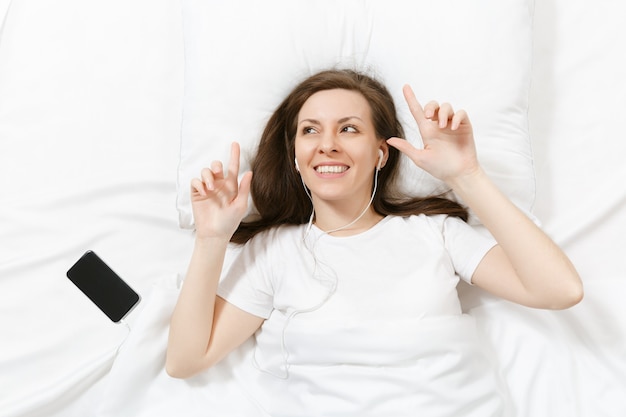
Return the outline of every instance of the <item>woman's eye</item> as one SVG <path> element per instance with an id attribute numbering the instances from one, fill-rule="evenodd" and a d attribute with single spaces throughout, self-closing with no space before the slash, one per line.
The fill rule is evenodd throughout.
<path id="1" fill-rule="evenodd" d="M 356 133 L 359 131 L 353 126 L 346 126 L 342 128 L 342 132 L 352 133 Z"/>
<path id="2" fill-rule="evenodd" d="M 302 132 L 304 133 L 302 134 L 312 134 L 316 133 L 316 129 L 313 127 L 305 127 Z"/>

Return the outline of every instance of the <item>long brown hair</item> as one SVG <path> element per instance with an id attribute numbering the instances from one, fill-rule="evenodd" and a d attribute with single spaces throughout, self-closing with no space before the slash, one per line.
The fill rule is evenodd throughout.
<path id="1" fill-rule="evenodd" d="M 288 95 L 271 116 L 264 130 L 255 156 L 250 166 L 254 174 L 251 186 L 252 199 L 259 215 L 257 219 L 241 223 L 231 239 L 235 243 L 244 243 L 260 232 L 282 224 L 307 224 L 312 211 L 312 204 L 304 188 L 294 164 L 296 130 L 299 111 L 309 97 L 320 91 L 342 89 L 358 92 L 363 95 L 370 105 L 373 124 L 378 138 L 382 140 L 392 137 L 404 138 L 404 131 L 398 119 L 393 99 L 384 85 L 370 76 L 351 70 L 337 70 L 333 69 L 320 72 L 304 80 Z M 393 185 L 398 173 L 400 151 L 390 146 L 387 161 L 378 178 L 378 190 L 371 205 L 380 215 L 396 215 L 403 216 L 421 214 L 446 214 L 467 220 L 467 211 L 458 203 L 440 196 L 410 198 L 399 194 Z"/>

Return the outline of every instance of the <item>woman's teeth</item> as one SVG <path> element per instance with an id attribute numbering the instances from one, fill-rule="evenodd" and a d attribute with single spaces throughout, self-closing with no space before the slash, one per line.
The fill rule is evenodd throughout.
<path id="1" fill-rule="evenodd" d="M 316 169 L 317 172 L 323 174 L 330 174 L 341 173 L 345 172 L 348 168 L 347 166 L 338 166 L 328 165 L 324 165 L 322 166 L 318 166 Z"/>

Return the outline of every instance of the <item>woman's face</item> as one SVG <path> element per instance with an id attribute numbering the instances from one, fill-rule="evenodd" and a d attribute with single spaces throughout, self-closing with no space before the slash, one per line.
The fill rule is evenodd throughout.
<path id="1" fill-rule="evenodd" d="M 295 155 L 302 178 L 311 192 L 314 204 L 322 202 L 347 202 L 360 205 L 371 197 L 373 178 L 379 159 L 379 150 L 383 151 L 385 161 L 388 148 L 386 142 L 377 138 L 371 116 L 371 109 L 366 99 L 358 92 L 340 89 L 316 92 L 304 103 L 298 115 L 295 145 Z"/>

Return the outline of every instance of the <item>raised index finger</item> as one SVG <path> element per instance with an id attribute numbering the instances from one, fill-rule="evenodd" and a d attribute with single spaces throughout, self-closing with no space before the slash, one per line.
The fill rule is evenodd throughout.
<path id="1" fill-rule="evenodd" d="M 408 84 L 403 87 L 403 94 L 408 105 L 411 113 L 418 124 L 418 125 L 422 122 L 426 120 L 424 113 L 424 111 L 422 107 L 418 101 L 411 87 Z"/>
<path id="2" fill-rule="evenodd" d="M 238 176 L 240 163 L 240 145 L 236 142 L 232 142 L 231 147 L 230 158 L 228 168 L 228 176 L 236 180 Z"/>

